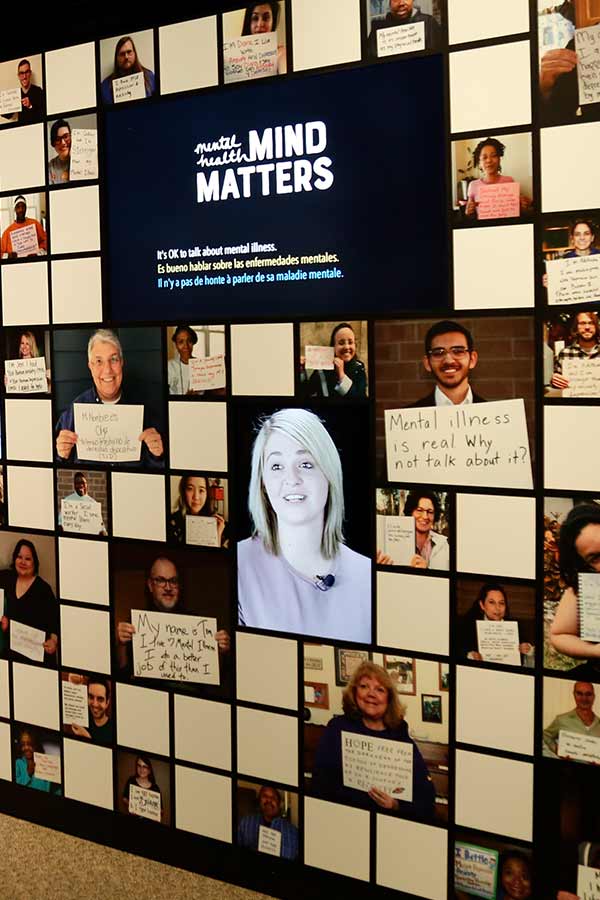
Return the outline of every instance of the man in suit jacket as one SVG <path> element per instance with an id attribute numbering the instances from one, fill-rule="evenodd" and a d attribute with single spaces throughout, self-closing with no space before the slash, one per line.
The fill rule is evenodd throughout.
<path id="1" fill-rule="evenodd" d="M 456 322 L 445 320 L 432 325 L 425 337 L 425 353 L 423 360 L 424 368 L 433 375 L 436 385 L 430 393 L 413 404 L 412 407 L 446 406 L 485 402 L 484 398 L 474 392 L 469 383 L 470 372 L 475 368 L 478 358 L 474 345 L 472 336 L 468 329 Z"/>

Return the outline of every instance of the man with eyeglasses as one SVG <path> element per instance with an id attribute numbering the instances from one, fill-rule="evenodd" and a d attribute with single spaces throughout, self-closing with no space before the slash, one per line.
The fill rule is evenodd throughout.
<path id="1" fill-rule="evenodd" d="M 32 72 L 29 60 L 24 59 L 19 62 L 17 72 L 21 88 L 21 110 L 18 115 L 20 124 L 31 124 L 39 122 L 43 120 L 44 110 L 44 92 L 42 88 L 32 83 Z"/>
<path id="2" fill-rule="evenodd" d="M 437 385 L 428 395 L 414 403 L 412 407 L 449 406 L 485 402 L 484 398 L 474 392 L 469 383 L 470 372 L 475 368 L 479 357 L 474 347 L 473 338 L 468 329 L 456 322 L 445 320 L 434 324 L 428 331 L 425 337 L 425 354 L 423 358 L 423 364 L 426 370 L 433 375 Z"/>
<path id="3" fill-rule="evenodd" d="M 74 404 L 126 404 L 135 402 L 126 393 L 123 387 L 124 361 L 121 344 L 115 333 L 107 329 L 99 329 L 90 338 L 88 344 L 88 365 L 93 381 L 93 386 L 76 397 L 61 414 L 56 429 L 56 460 L 61 463 L 77 463 L 77 435 L 74 429 Z M 146 420 L 146 409 L 144 408 L 144 428 L 138 439 L 142 442 L 140 461 L 119 463 L 120 467 L 156 469 L 162 469 L 164 465 L 164 448 L 160 432 Z"/>
<path id="4" fill-rule="evenodd" d="M 543 732 L 544 750 L 545 755 L 557 756 L 560 731 L 564 731 L 579 734 L 589 735 L 597 738 L 600 737 L 600 720 L 595 714 L 593 710 L 595 699 L 595 692 L 593 683 L 579 681 L 574 684 L 573 693 L 575 704 L 575 708 L 565 713 L 557 715 Z"/>

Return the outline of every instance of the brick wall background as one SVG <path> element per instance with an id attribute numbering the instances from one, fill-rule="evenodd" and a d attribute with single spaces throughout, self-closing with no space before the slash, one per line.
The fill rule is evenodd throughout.
<path id="1" fill-rule="evenodd" d="M 58 496 L 57 503 L 60 512 L 60 503 L 63 498 L 74 492 L 74 477 L 76 472 L 80 471 L 85 475 L 88 485 L 88 495 L 102 504 L 102 517 L 106 528 L 110 535 L 110 524 L 108 518 L 108 510 L 107 495 L 108 491 L 107 482 L 107 473 L 98 471 L 81 469 L 63 470 L 59 469 L 56 474 L 57 478 L 57 492 Z"/>

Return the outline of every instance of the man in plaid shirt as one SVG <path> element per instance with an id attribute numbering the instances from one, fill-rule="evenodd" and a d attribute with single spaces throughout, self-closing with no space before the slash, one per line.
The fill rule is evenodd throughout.
<path id="1" fill-rule="evenodd" d="M 552 386 L 563 390 L 569 387 L 569 380 L 563 374 L 563 361 L 571 359 L 593 359 L 600 356 L 600 326 L 597 312 L 578 312 L 573 318 L 571 329 L 572 343 L 560 351 L 554 362 L 554 372 L 551 382 Z"/>

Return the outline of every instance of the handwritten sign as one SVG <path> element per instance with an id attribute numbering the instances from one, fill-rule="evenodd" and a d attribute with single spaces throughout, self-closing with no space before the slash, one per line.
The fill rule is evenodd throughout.
<path id="1" fill-rule="evenodd" d="M 377 57 L 385 57 L 397 54 L 425 50 L 425 22 L 418 22 L 409 24 L 377 29 Z"/>
<path id="2" fill-rule="evenodd" d="M 582 734 L 561 729 L 559 733 L 559 738 L 557 752 L 557 756 L 587 763 L 592 763 L 596 764 L 600 763 L 600 737 L 596 737 L 592 735 Z"/>
<path id="3" fill-rule="evenodd" d="M 334 369 L 334 347 L 311 345 L 306 345 L 305 350 L 305 365 L 306 369 L 319 370 L 328 370 L 330 371 Z"/>
<path id="4" fill-rule="evenodd" d="M 200 546 L 219 547 L 220 543 L 218 536 L 218 530 L 217 519 L 212 516 L 200 516 L 186 515 L 185 519 L 186 527 L 186 543 L 192 545 Z"/>
<path id="5" fill-rule="evenodd" d="M 141 455 L 141 443 L 138 438 L 143 429 L 143 405 L 107 404 L 89 404 L 73 403 L 75 430 L 78 436 L 77 445 L 77 452 L 80 460 L 115 463 L 139 460 Z"/>
<path id="6" fill-rule="evenodd" d="M 46 374 L 46 366 L 44 357 L 33 357 L 22 359 L 6 360 L 5 365 L 6 381 L 5 385 L 7 393 L 45 393 L 48 389 Z"/>
<path id="7" fill-rule="evenodd" d="M 129 787 L 129 801 L 128 810 L 131 814 L 143 817 L 159 822 L 161 821 L 161 797 L 159 792 L 139 787 L 138 785 L 132 784 Z"/>
<path id="8" fill-rule="evenodd" d="M 462 890 L 471 895 L 489 900 L 495 900 L 496 896 L 499 852 L 495 850 L 491 850 L 460 842 L 455 842 L 455 857 L 454 880 L 455 888 Z"/>
<path id="9" fill-rule="evenodd" d="M 21 96 L 21 89 L 19 87 L 0 91 L 0 115 L 5 116 L 20 112 L 22 107 Z"/>
<path id="10" fill-rule="evenodd" d="M 224 388 L 226 384 L 226 377 L 224 355 L 221 354 L 210 357 L 196 358 L 191 358 L 188 364 L 190 368 L 190 379 L 189 386 L 191 390 L 197 391 Z"/>
<path id="11" fill-rule="evenodd" d="M 62 681 L 63 717 L 64 724 L 78 725 L 87 728 L 89 724 L 89 715 L 87 691 L 87 686 L 84 684 L 74 684 L 69 681 Z"/>
<path id="12" fill-rule="evenodd" d="M 584 105 L 600 101 L 600 26 L 596 24 L 591 26 L 575 30 L 575 48 L 577 55 L 577 70 L 579 94 L 579 104 Z"/>
<path id="13" fill-rule="evenodd" d="M 579 636 L 584 640 L 600 644 L 600 573 L 578 573 L 578 591 L 577 595 L 579 619 Z"/>
<path id="14" fill-rule="evenodd" d="M 225 83 L 248 80 L 276 75 L 278 70 L 278 58 L 277 35 L 276 32 L 249 35 L 223 41 L 224 77 Z"/>
<path id="15" fill-rule="evenodd" d="M 131 617 L 136 631 L 132 638 L 133 646 L 134 675 L 139 677 L 210 684 L 219 684 L 219 658 L 216 638 L 217 626 L 215 618 L 137 610 L 132 610 Z"/>
<path id="16" fill-rule="evenodd" d="M 600 356 L 589 359 L 567 358 L 562 361 L 562 374 L 569 380 L 569 387 L 562 390 L 562 397 L 600 397 Z"/>
<path id="17" fill-rule="evenodd" d="M 39 245 L 35 225 L 31 223 L 10 232 L 9 236 L 12 247 L 12 251 L 19 257 L 24 257 L 37 254 L 39 250 Z"/>
<path id="18" fill-rule="evenodd" d="M 281 832 L 273 828 L 260 825 L 259 826 L 258 851 L 274 856 L 281 856 L 281 843 L 282 837 Z"/>
<path id="19" fill-rule="evenodd" d="M 24 624 L 12 619 L 10 622 L 10 646 L 11 650 L 35 661 L 42 662 L 44 658 L 44 649 L 43 645 L 46 639 L 45 631 Z"/>
<path id="20" fill-rule="evenodd" d="M 139 72 L 112 80 L 113 96 L 114 102 L 118 103 L 132 100 L 145 99 L 146 92 L 143 72 Z"/>
<path id="21" fill-rule="evenodd" d="M 103 523 L 100 503 L 92 498 L 87 497 L 81 500 L 62 498 L 61 503 L 61 523 L 64 530 L 80 533 L 91 534 L 100 534 L 103 530 Z"/>
<path id="22" fill-rule="evenodd" d="M 517 666 L 521 665 L 521 661 L 519 649 L 519 641 L 518 622 L 511 621 L 476 620 L 479 652 L 485 661 Z"/>
<path id="23" fill-rule="evenodd" d="M 533 486 L 524 404 L 522 399 L 447 407 L 420 408 L 385 411 L 385 425 L 388 480 L 392 482 L 406 481 L 424 484 L 466 484 L 470 486 L 528 488 Z"/>
<path id="24" fill-rule="evenodd" d="M 394 565 L 409 565 L 412 558 L 415 554 L 415 519 L 411 516 L 395 516 L 377 515 L 376 519 L 377 531 L 377 548 L 390 557 Z"/>
<path id="25" fill-rule="evenodd" d="M 520 186 L 518 182 L 506 182 L 508 183 L 480 184 L 479 199 L 477 210 L 478 219 L 485 219 L 515 217 L 520 217 Z"/>
<path id="26" fill-rule="evenodd" d="M 582 865 L 578 865 L 577 880 L 577 894 L 578 900 L 600 900 L 600 869 L 597 869 Z"/>
<path id="27" fill-rule="evenodd" d="M 70 180 L 88 180 L 98 178 L 97 133 L 96 129 L 72 129 L 71 136 L 70 167 L 69 174 Z"/>
<path id="28" fill-rule="evenodd" d="M 341 731 L 342 748 L 343 782 L 346 787 L 367 792 L 374 786 L 396 799 L 412 802 L 413 764 L 413 745 L 408 743 Z"/>
<path id="29" fill-rule="evenodd" d="M 41 779 L 54 783 L 60 784 L 61 780 L 61 763 L 60 756 L 34 752 L 35 773 L 35 777 Z"/>
<path id="30" fill-rule="evenodd" d="M 600 254 L 552 260 L 546 262 L 546 268 L 548 279 L 548 305 L 557 305 L 571 303 L 596 302 L 600 300 Z"/>
<path id="31" fill-rule="evenodd" d="M 315 688 L 311 685 L 304 684 L 304 701 L 310 703 L 314 703 L 316 699 Z"/>

